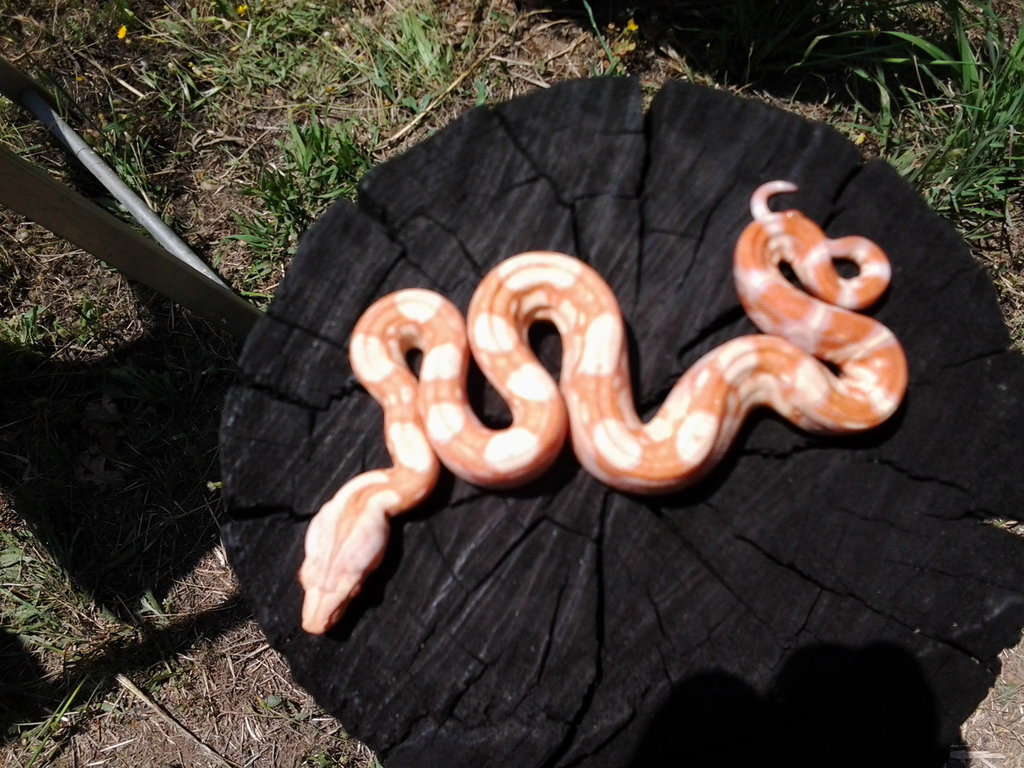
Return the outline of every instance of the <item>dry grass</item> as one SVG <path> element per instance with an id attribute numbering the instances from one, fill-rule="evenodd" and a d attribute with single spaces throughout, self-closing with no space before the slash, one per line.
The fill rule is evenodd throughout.
<path id="1" fill-rule="evenodd" d="M 988 765 L 993 765 L 997 768 L 1024 768 L 1024 643 L 1001 654 L 1002 674 L 988 695 L 962 729 L 964 743 L 968 745 L 971 752 L 988 753 Z M 979 757 L 971 765 L 987 765 Z"/>
<path id="2" fill-rule="evenodd" d="M 0 658 L 9 671 L 11 698 L 0 709 L 9 747 L 0 765 L 145 765 L 368 766 L 374 758 L 291 682 L 286 666 L 253 623 L 217 541 L 216 434 L 220 405 L 232 377 L 234 346 L 229 339 L 30 222 L 0 210 L 0 386 L 4 390 L 0 432 Z M 184 238 L 237 288 L 261 302 L 272 296 L 303 226 L 340 194 L 350 194 L 361 172 L 423 139 L 478 103 L 496 103 L 570 78 L 625 72 L 638 76 L 649 93 L 671 77 L 722 85 L 829 122 L 881 154 L 894 149 L 866 106 L 835 89 L 835 71 L 751 83 L 683 46 L 666 16 L 650 12 L 634 32 L 619 15 L 589 23 L 507 0 L 251 2 L 246 6 L 215 0 L 90 4 L 61 0 L 27 0 L 0 21 L 0 54 L 62 93 L 76 109 L 78 127 Z M 964 730 L 969 749 L 1001 754 L 1000 768 L 1024 765 L 1022 651 L 1007 651 L 1003 677 Z M 1015 341 L 1024 346 L 1024 254 L 1019 193 L 977 242 L 977 251 L 994 276 Z M 42 130 L 9 105 L 0 105 L 0 141 L 92 197 L 103 195 L 66 160 Z M 1019 4 L 997 3 L 1009 31 L 1020 27 Z M 765 62 L 795 63 L 802 51 L 767 51 Z M 919 150 L 923 136 L 897 134 L 896 149 Z M 311 145 L 348 158 L 344 166 L 327 164 Z M 941 28 L 944 19 L 936 12 L 914 22 Z"/>

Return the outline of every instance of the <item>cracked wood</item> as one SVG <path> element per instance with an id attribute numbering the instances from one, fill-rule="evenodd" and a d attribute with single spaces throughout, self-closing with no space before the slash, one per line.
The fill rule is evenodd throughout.
<path id="1" fill-rule="evenodd" d="M 337 204 L 308 232 L 269 312 L 248 340 L 222 424 L 222 465 L 230 521 L 223 528 L 224 541 L 271 643 L 288 656 L 296 678 L 353 733 L 381 752 L 386 766 L 619 766 L 733 753 L 751 765 L 768 751 L 783 754 L 796 766 L 827 749 L 830 755 L 888 754 L 896 764 L 942 765 L 944 750 L 994 679 L 999 651 L 1015 643 L 1024 620 L 1024 543 L 980 519 L 1017 516 L 1024 466 L 1018 426 L 1024 422 L 1024 367 L 1008 343 L 991 284 L 957 237 L 884 163 L 868 162 L 833 130 L 747 100 L 679 83 L 665 86 L 644 116 L 636 81 L 607 79 L 566 84 L 497 107 L 475 110 L 404 155 L 374 170 L 362 184 L 358 208 Z M 392 551 L 334 634 L 314 639 L 298 630 L 301 591 L 295 581 L 306 520 L 347 477 L 386 463 L 377 408 L 351 379 L 344 349 L 357 316 L 380 294 L 410 285 L 440 290 L 463 309 L 483 272 L 510 254 L 531 250 L 567 251 L 596 266 L 620 299 L 629 330 L 637 402 L 652 406 L 697 356 L 752 329 L 738 309 L 729 278 L 731 248 L 745 223 L 748 191 L 764 178 L 789 178 L 801 187 L 792 204 L 835 236 L 858 233 L 879 243 L 895 267 L 891 291 L 874 315 L 900 337 L 911 365 L 907 403 L 894 422 L 874 434 L 844 440 L 810 438 L 769 417 L 754 420 L 727 463 L 694 489 L 668 498 L 643 500 L 609 492 L 564 453 L 546 477 L 511 494 L 495 495 L 446 477 L 425 509 L 397 522 Z M 477 381 L 474 403 L 489 424 L 508 418 L 497 398 Z M 558 337 L 535 338 L 541 361 L 557 369 Z M 735 723 L 749 723 L 750 740 L 735 739 Z"/>

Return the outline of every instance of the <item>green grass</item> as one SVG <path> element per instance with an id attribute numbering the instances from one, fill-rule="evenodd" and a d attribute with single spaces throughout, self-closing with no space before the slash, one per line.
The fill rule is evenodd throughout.
<path id="1" fill-rule="evenodd" d="M 424 110 L 430 101 L 452 80 L 455 52 L 441 23 L 429 10 L 428 4 L 412 4 L 399 10 L 393 17 L 384 19 L 379 25 L 367 25 L 351 22 L 348 27 L 354 42 L 350 64 L 379 93 L 383 106 L 403 108 L 413 115 Z"/>
<path id="2" fill-rule="evenodd" d="M 859 125 L 874 136 L 883 154 L 922 194 L 930 205 L 959 225 L 968 237 L 979 237 L 991 224 L 1007 221 L 1009 202 L 1024 180 L 1024 147 L 1018 139 L 1024 107 L 1024 26 L 1010 31 L 988 3 L 953 0 L 932 3 L 867 1 L 762 3 L 743 0 L 681 21 L 674 29 L 679 45 L 710 72 L 728 83 L 752 83 L 798 94 L 810 84 L 810 93 L 828 89 L 838 98 L 851 97 L 863 122 Z"/>
<path id="3" fill-rule="evenodd" d="M 25 349 L 36 345 L 46 333 L 39 325 L 39 307 L 31 307 L 25 311 L 0 322 L 0 342 L 6 343 L 12 347 Z"/>
<path id="4" fill-rule="evenodd" d="M 48 696 L 57 695 L 52 713 L 40 721 L 17 717 L 17 712 L 6 712 L 8 717 L 15 716 L 9 723 L 7 736 L 17 738 L 25 747 L 28 765 L 46 765 L 50 757 L 60 749 L 69 734 L 62 724 L 68 712 L 90 706 L 96 686 L 95 682 L 74 672 L 81 660 L 88 657 L 91 651 L 116 641 L 124 641 L 136 633 L 113 616 L 97 610 L 88 594 L 82 592 L 27 530 L 6 530 L 0 527 L 0 582 L 5 588 L 0 594 L 0 627 L 7 636 L 15 638 L 21 648 L 39 658 L 60 659 L 68 677 L 58 674 L 59 669 L 48 669 L 54 687 L 52 694 L 34 694 L 44 701 Z M 23 695 L 33 693 L 30 689 L 19 691 Z"/>
<path id="5" fill-rule="evenodd" d="M 38 765 L 45 765 L 62 746 L 55 737 L 62 725 L 62 721 L 75 704 L 79 702 L 85 681 L 80 681 L 78 685 L 71 691 L 57 707 L 49 718 L 24 736 L 24 740 L 32 745 L 30 756 L 26 768 Z"/>
<path id="6" fill-rule="evenodd" d="M 65 654 L 95 642 L 97 638 L 117 634 L 122 628 L 115 622 L 106 619 L 92 608 L 91 597 L 75 587 L 67 575 L 28 531 L 9 531 L 0 529 L 0 578 L 5 588 L 0 604 L 3 627 L 15 635 L 26 648 L 59 654 Z"/>
<path id="7" fill-rule="evenodd" d="M 990 27 L 978 42 L 971 42 L 962 26 L 957 27 L 957 50 L 951 54 L 939 53 L 925 72 L 928 79 L 926 90 L 900 85 L 899 97 L 906 104 L 895 120 L 899 134 L 891 127 L 883 137 L 893 164 L 920 190 L 933 208 L 957 221 L 968 236 L 980 235 L 991 222 L 1006 221 L 1011 196 L 1018 193 L 1024 180 L 1024 145 L 1019 140 L 1024 108 L 1024 26 L 1011 41 L 998 40 L 998 33 Z"/>
<path id="8" fill-rule="evenodd" d="M 151 122 L 176 125 L 189 132 L 201 121 L 207 131 L 232 136 L 239 120 L 261 112 L 268 127 L 260 144 L 235 155 L 221 153 L 221 160 L 236 180 L 236 191 L 251 201 L 242 211 L 231 211 L 237 230 L 226 238 L 245 245 L 249 257 L 236 286 L 249 296 L 267 296 L 303 231 L 337 198 L 353 198 L 357 181 L 370 166 L 370 152 L 390 127 L 423 112 L 451 80 L 456 54 L 440 21 L 426 3 L 408 5 L 377 23 L 361 17 L 347 3 L 292 1 L 248 4 L 242 13 L 231 3 L 197 3 L 181 13 L 169 10 L 152 19 L 140 19 L 126 10 L 118 18 L 129 26 L 128 43 L 161 50 L 167 61 L 164 67 L 146 69 L 138 73 L 157 115 Z M 142 168 L 166 168 L 183 160 L 178 151 L 155 158 L 132 113 L 117 113 L 104 124 L 105 149 L 115 160 L 116 169 L 162 207 L 169 191 L 164 184 L 154 188 Z M 334 104 L 358 96 L 366 106 L 360 116 L 337 116 Z M 216 266 L 224 261 L 217 246 L 210 255 Z M 272 138 L 279 128 L 286 133 L 283 139 Z"/>
<path id="9" fill-rule="evenodd" d="M 88 344 L 98 335 L 98 327 L 106 310 L 101 298 L 87 297 L 81 298 L 77 304 L 69 307 L 68 318 L 46 318 L 42 307 L 34 306 L 10 318 L 0 319 L 0 344 L 6 344 L 12 347 L 26 350 L 38 347 L 46 347 L 65 343 L 78 344 Z"/>
<path id="10" fill-rule="evenodd" d="M 1009 201 L 1024 179 L 1024 150 L 1016 140 L 1024 107 L 1024 26 L 1010 33 L 1000 29 L 1000 19 L 984 3 L 973 10 L 956 2 L 947 2 L 943 21 L 944 39 L 938 43 L 919 34 L 892 29 L 861 28 L 818 37 L 811 43 L 800 66 L 843 63 L 856 78 L 850 87 L 855 96 L 864 96 L 864 90 L 855 88 L 858 80 L 876 97 L 872 106 L 856 101 L 885 157 L 918 189 L 933 208 L 959 224 L 968 237 L 978 236 L 991 222 L 1006 221 Z M 850 49 L 836 58 L 822 52 L 841 39 Z"/>
<path id="11" fill-rule="evenodd" d="M 278 143 L 280 159 L 267 165 L 259 174 L 254 185 L 244 188 L 243 193 L 253 199 L 258 215 L 233 215 L 241 233 L 230 237 L 245 244 L 251 255 L 251 262 L 243 278 L 242 290 L 251 290 L 262 283 L 293 252 L 299 235 L 337 198 L 354 198 L 357 182 L 370 166 L 370 159 L 352 138 L 350 123 L 325 123 L 314 114 L 307 124 L 289 124 L 286 139 Z"/>
<path id="12" fill-rule="evenodd" d="M 232 4 L 203 2 L 189 4 L 185 13 L 169 9 L 139 24 L 139 33 L 147 42 L 158 44 L 170 52 L 167 74 L 152 72 L 150 82 L 154 90 L 162 92 L 165 108 L 172 111 L 181 109 L 192 110 L 213 106 L 215 112 L 231 109 L 226 103 L 234 102 L 235 109 L 246 106 L 239 98 L 271 93 L 285 97 L 288 104 L 303 105 L 320 100 L 351 75 L 343 59 L 338 54 L 332 34 L 339 5 L 335 3 L 285 0 L 275 3 L 249 3 L 244 14 L 239 15 Z M 168 89 L 163 81 L 165 77 L 171 81 Z"/>
<path id="13" fill-rule="evenodd" d="M 13 495 L 0 497 L 0 506 L 51 509 L 35 527 L 0 528 L 0 624 L 6 637 L 39 664 L 38 699 L 51 708 L 46 716 L 3 720 L 21 766 L 61 759 L 83 724 L 97 718 L 128 724 L 134 718 L 111 684 L 113 672 L 129 671 L 147 695 L 175 699 L 205 675 L 177 654 L 189 632 L 170 597 L 171 583 L 195 557 L 175 542 L 205 543 L 219 507 L 211 446 L 235 351 L 170 310 L 131 295 L 115 275 L 86 255 L 53 256 L 69 250 L 53 237 L 8 219 L 26 237 L 0 242 L 0 376 L 10 408 L 0 444 L 0 484 Z M 450 84 L 460 51 L 471 54 L 472 42 L 450 45 L 444 25 L 428 3 L 375 19 L 342 2 L 253 2 L 240 14 L 237 4 L 197 1 L 171 7 L 120 2 L 100 5 L 38 0 L 25 8 L 22 22 L 0 20 L 3 43 L 36 38 L 51 51 L 75 50 L 74 78 L 57 82 L 30 67 L 30 74 L 68 91 L 69 119 L 101 155 L 192 245 L 227 274 L 237 289 L 270 296 L 303 230 L 335 200 L 352 196 L 380 140 L 427 111 Z M 0 141 L 91 195 L 105 195 L 64 162 L 43 130 L 6 104 L 0 112 Z M 366 765 L 369 759 L 344 737 L 321 733 L 310 712 L 290 703 L 273 716 L 287 721 L 297 740 L 338 765 Z M 218 201 L 192 218 L 196 196 Z M 76 526 L 60 525 L 60 513 L 74 508 Z M 98 547 L 104 555 L 86 564 L 78 554 Z"/>
<path id="14" fill-rule="evenodd" d="M 674 45 L 687 56 L 693 66 L 718 82 L 738 87 L 770 83 L 793 83 L 794 68 L 802 70 L 796 77 L 838 75 L 837 83 L 848 65 L 862 65 L 867 61 L 887 62 L 905 50 L 898 40 L 886 37 L 885 31 L 912 28 L 928 22 L 943 3 L 902 2 L 898 0 L 782 0 L 768 4 L 757 0 L 738 0 L 726 4 L 699 3 L 678 15 L 667 34 Z"/>

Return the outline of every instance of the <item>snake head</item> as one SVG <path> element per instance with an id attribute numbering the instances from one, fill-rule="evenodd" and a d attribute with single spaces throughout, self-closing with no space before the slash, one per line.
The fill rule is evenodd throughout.
<path id="1" fill-rule="evenodd" d="M 355 584 L 348 590 L 327 590 L 314 586 L 308 586 L 304 584 L 305 594 L 302 607 L 301 621 L 302 629 L 311 634 L 324 634 L 339 621 L 350 603 L 358 594 L 361 588 L 361 584 Z"/>
<path id="2" fill-rule="evenodd" d="M 353 599 L 359 594 L 368 575 L 378 567 L 385 553 L 390 530 L 386 512 L 387 504 L 395 494 L 390 489 L 367 495 L 343 486 L 336 496 L 324 505 L 308 526 L 305 539 L 306 556 L 299 573 L 299 581 L 305 591 L 302 609 L 301 628 L 312 634 L 323 634 L 338 622 Z"/>

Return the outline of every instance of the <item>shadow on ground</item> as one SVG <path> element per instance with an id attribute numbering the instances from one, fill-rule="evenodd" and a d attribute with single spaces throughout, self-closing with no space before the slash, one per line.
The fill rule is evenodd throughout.
<path id="1" fill-rule="evenodd" d="M 139 630 L 104 642 L 97 651 L 64 661 L 64 674 L 47 683 L 38 660 L 25 649 L 14 621 L 6 616 L 0 636 L 0 675 L 12 684 L 0 710 L 0 739 L 12 723 L 31 721 L 52 711 L 81 679 L 106 680 L 118 672 L 137 671 L 173 655 L 202 637 L 214 638 L 245 621 L 250 613 L 236 597 L 211 610 L 160 623 L 158 630 L 142 618 L 218 541 L 219 497 L 212 483 L 218 480 L 217 431 L 224 393 L 233 376 L 234 342 L 202 323 L 166 309 L 144 337 L 91 363 L 58 363 L 45 353 L 31 354 L 0 345 L 0 387 L 3 391 L 3 418 L 0 433 L 0 491 L 7 502 L 6 523 L 14 527 L 27 525 L 84 602 Z"/>
<path id="2" fill-rule="evenodd" d="M 895 645 L 879 644 L 857 649 L 825 644 L 801 649 L 790 656 L 763 697 L 740 679 L 724 672 L 709 672 L 693 676 L 679 684 L 649 725 L 636 756 L 628 763 L 630 768 L 655 768 L 684 765 L 694 768 L 730 767 L 762 764 L 769 755 L 794 768 L 818 766 L 943 766 L 948 749 L 939 739 L 935 699 L 914 656 Z"/>
<path id="3" fill-rule="evenodd" d="M 48 705 L 51 709 L 58 695 L 52 686 L 43 680 L 43 670 L 36 660 L 26 649 L 18 636 L 0 628 L 0 672 L 4 680 L 4 695 L 0 699 L 0 744 L 8 727 L 15 722 L 34 721 L 43 718 Z"/>
<path id="4" fill-rule="evenodd" d="M 827 0 L 731 0 L 724 2 L 701 0 L 515 0 L 518 7 L 526 12 L 546 9 L 588 31 L 601 33 L 618 56 L 628 56 L 615 43 L 631 19 L 637 26 L 639 35 L 654 47 L 668 46 L 683 56 L 693 72 L 703 74 L 724 85 L 750 85 L 781 98 L 817 102 L 826 96 L 835 101 L 877 106 L 877 88 L 865 80 L 850 82 L 849 71 L 853 65 L 871 70 L 882 63 L 894 75 L 896 61 L 912 61 L 916 50 L 904 39 L 877 33 L 889 29 L 913 30 L 932 43 L 951 51 L 948 32 L 931 16 L 916 13 L 899 3 L 831 2 Z M 921 75 L 908 66 L 906 72 L 919 84 Z M 864 86 L 855 94 L 849 89 Z"/>

